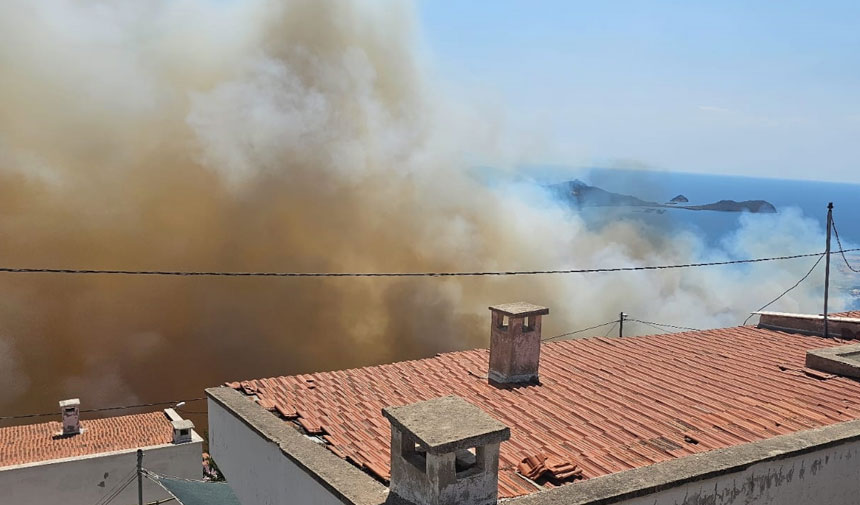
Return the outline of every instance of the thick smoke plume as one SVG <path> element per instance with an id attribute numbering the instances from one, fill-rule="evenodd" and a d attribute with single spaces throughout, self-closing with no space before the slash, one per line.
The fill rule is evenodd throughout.
<path id="1" fill-rule="evenodd" d="M 466 174 L 475 162 L 507 167 L 519 160 L 502 127 L 463 103 L 451 103 L 427 75 L 413 8 L 404 2 L 173 0 L 135 1 L 5 0 L 0 9 L 0 263 L 7 266 L 256 271 L 438 271 L 558 268 L 670 263 L 817 250 L 823 239 L 816 224 L 793 213 L 748 217 L 737 234 L 719 250 L 708 249 L 692 234 L 649 229 L 634 221 L 621 220 L 595 230 L 532 185 L 485 186 Z M 732 325 L 801 277 L 811 260 L 743 267 L 595 275 L 437 279 L 315 279 L 177 278 L 0 274 L 0 414 L 51 410 L 61 398 L 80 396 L 87 406 L 199 396 L 203 388 L 229 380 L 365 365 L 487 345 L 488 304 L 524 299 L 552 307 L 544 332 L 551 334 L 611 320 L 622 310 L 643 319 L 700 327 Z M 817 311 L 821 283 L 813 279 L 780 303 L 783 309 Z"/>

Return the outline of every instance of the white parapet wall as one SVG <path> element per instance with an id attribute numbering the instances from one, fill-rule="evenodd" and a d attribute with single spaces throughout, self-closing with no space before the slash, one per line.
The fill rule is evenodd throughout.
<path id="1" fill-rule="evenodd" d="M 218 404 L 210 400 L 208 410 L 210 437 L 210 452 L 219 468 L 228 480 L 235 494 L 243 505 L 271 504 L 344 505 L 336 497 L 289 458 L 281 451 L 279 445 L 262 437 Z"/>
<path id="2" fill-rule="evenodd" d="M 213 388 L 208 391 L 209 450 L 219 468 L 226 478 L 236 496 L 243 505 L 342 505 L 346 504 L 367 505 L 380 505 L 387 502 L 388 489 L 351 464 L 343 460 L 318 443 L 300 433 L 289 423 L 264 410 L 250 399 L 229 388 Z"/>
<path id="3" fill-rule="evenodd" d="M 122 451 L 0 468 L 0 505 L 93 505 L 102 500 L 130 476 L 136 474 L 137 458 L 136 450 Z M 192 442 L 178 445 L 171 444 L 144 448 L 143 466 L 153 472 L 191 479 L 202 479 L 202 439 L 195 434 Z M 146 503 L 171 497 L 159 486 L 144 477 L 144 499 Z M 137 504 L 137 484 L 136 479 L 110 503 L 121 505 Z"/>
<path id="4" fill-rule="evenodd" d="M 601 503 L 624 505 L 854 505 L 860 502 L 860 421 L 855 420 L 825 427 L 699 454 L 579 482 L 507 501 L 508 505 L 581 505 Z"/>
<path id="5" fill-rule="evenodd" d="M 860 503 L 860 442 L 853 442 L 781 460 L 759 463 L 741 471 L 701 481 L 693 482 L 649 495 L 618 503 L 625 505 L 680 505 L 684 504 L 745 505 L 851 505 Z"/>

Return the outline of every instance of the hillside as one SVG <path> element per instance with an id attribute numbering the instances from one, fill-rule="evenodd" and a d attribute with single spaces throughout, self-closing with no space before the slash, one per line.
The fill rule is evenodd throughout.
<path id="1" fill-rule="evenodd" d="M 577 207 L 596 206 L 662 208 L 671 208 L 698 211 L 740 212 L 763 213 L 776 213 L 775 205 L 763 200 L 734 201 L 725 199 L 717 202 L 700 205 L 678 205 L 688 202 L 687 198 L 680 195 L 672 199 L 670 204 L 662 204 L 657 202 L 644 200 L 635 196 L 611 192 L 598 187 L 589 185 L 577 179 L 556 184 L 550 185 L 549 189 L 560 198 L 568 201 Z"/>

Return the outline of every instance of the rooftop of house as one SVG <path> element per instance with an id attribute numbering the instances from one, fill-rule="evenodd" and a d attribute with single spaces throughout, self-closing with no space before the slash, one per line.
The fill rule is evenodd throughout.
<path id="1" fill-rule="evenodd" d="M 78 434 L 65 436 L 60 435 L 63 428 L 61 422 L 49 422 L 37 424 L 11 426 L 0 429 L 0 469 L 11 466 L 45 462 L 62 459 L 89 456 L 105 453 L 169 444 L 173 442 L 173 428 L 170 420 L 163 411 L 80 421 L 82 432 Z"/>
<path id="2" fill-rule="evenodd" d="M 540 384 L 499 386 L 487 381 L 488 349 L 443 353 L 432 358 L 347 370 L 228 383 L 285 421 L 296 423 L 307 435 L 321 437 L 330 451 L 386 482 L 390 476 L 390 425 L 381 412 L 384 407 L 405 405 L 442 396 L 458 394 L 510 428 L 511 439 L 500 445 L 499 498 L 519 496 L 581 478 L 591 478 L 695 454 L 860 418 L 860 381 L 805 368 L 807 350 L 844 345 L 846 341 L 746 326 L 711 330 L 622 338 L 590 338 L 543 344 L 540 366 Z M 845 317 L 860 316 L 858 312 L 838 314 Z"/>

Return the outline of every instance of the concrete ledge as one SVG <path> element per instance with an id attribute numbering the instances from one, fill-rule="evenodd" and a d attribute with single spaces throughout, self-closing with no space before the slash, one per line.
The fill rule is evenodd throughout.
<path id="1" fill-rule="evenodd" d="M 291 424 L 277 417 L 237 391 L 226 387 L 206 389 L 207 396 L 265 439 L 278 445 L 282 453 L 345 504 L 354 505 L 370 505 L 391 504 L 397 502 L 389 498 L 388 488 L 354 466 L 298 432 Z"/>
<path id="2" fill-rule="evenodd" d="M 569 484 L 556 488 L 503 501 L 507 505 L 603 505 L 643 496 L 689 483 L 742 471 L 756 464 L 784 459 L 851 442 L 860 440 L 860 419 L 825 427 L 690 456 Z"/>
<path id="3" fill-rule="evenodd" d="M 785 313 L 775 312 L 755 312 L 760 318 L 758 327 L 779 331 L 816 336 L 824 336 L 824 319 L 823 315 Z M 834 316 L 828 316 L 829 332 L 831 336 L 846 339 L 854 339 L 860 337 L 860 319 Z"/>
<path id="4" fill-rule="evenodd" d="M 805 363 L 807 367 L 822 371 L 847 377 L 860 378 L 860 344 L 817 349 L 807 351 Z"/>

